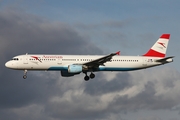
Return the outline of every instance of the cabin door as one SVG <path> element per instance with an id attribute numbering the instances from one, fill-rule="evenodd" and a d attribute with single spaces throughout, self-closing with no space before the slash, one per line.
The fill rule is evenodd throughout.
<path id="1" fill-rule="evenodd" d="M 28 64 L 28 58 L 27 54 L 26 54 L 23 59 L 23 63 L 26 64 Z"/>
<path id="2" fill-rule="evenodd" d="M 60 65 L 62 65 L 62 58 L 58 58 L 57 64 Z"/>
<path id="3" fill-rule="evenodd" d="M 148 62 L 148 59 L 147 58 L 143 58 L 143 67 L 146 67 Z"/>

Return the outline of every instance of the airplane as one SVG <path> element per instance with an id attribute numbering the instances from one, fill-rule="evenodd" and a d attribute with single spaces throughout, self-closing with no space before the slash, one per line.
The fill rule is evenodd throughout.
<path id="1" fill-rule="evenodd" d="M 60 71 L 62 77 L 69 77 L 82 73 L 86 74 L 85 75 L 84 80 L 87 81 L 91 79 L 95 78 L 95 74 L 92 72 L 107 71 L 130 71 L 144 69 L 156 66 L 162 65 L 168 63 L 173 62 L 173 58 L 174 56 L 169 57 L 165 57 L 168 44 L 170 38 L 170 34 L 162 34 L 155 44 L 150 48 L 148 52 L 143 55 L 139 56 L 123 56 L 119 55 L 120 51 L 103 56 L 104 55 L 61 55 L 39 54 L 31 54 L 19 55 L 14 57 L 9 61 L 4 64 L 8 68 L 18 70 L 23 70 L 24 72 L 23 78 L 26 79 L 27 77 L 27 71 L 30 70 L 36 70 L 55 71 Z M 89 72 L 91 73 L 88 77 L 87 73 Z"/>

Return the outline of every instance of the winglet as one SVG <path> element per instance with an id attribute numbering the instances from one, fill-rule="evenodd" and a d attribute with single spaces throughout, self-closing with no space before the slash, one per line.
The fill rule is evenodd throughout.
<path id="1" fill-rule="evenodd" d="M 119 51 L 115 53 L 117 54 L 115 55 L 120 55 L 120 51 Z"/>

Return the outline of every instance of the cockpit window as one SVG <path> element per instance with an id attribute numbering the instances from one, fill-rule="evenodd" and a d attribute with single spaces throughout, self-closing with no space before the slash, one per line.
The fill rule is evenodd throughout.
<path id="1" fill-rule="evenodd" d="M 16 60 L 16 61 L 20 59 L 16 58 L 12 58 L 12 60 Z"/>

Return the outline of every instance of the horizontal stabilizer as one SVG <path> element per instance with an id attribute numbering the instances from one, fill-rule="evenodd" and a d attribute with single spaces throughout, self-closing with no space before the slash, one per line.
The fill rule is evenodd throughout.
<path id="1" fill-rule="evenodd" d="M 161 59 L 156 60 L 156 62 L 166 63 L 173 62 L 173 59 L 171 59 L 175 57 L 173 56 L 169 57 L 168 57 Z"/>

